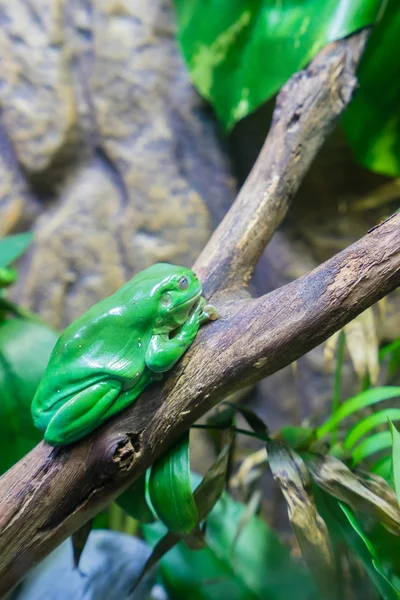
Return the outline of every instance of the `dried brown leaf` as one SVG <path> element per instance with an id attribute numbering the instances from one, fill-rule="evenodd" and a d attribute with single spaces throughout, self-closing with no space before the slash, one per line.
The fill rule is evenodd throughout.
<path id="1" fill-rule="evenodd" d="M 387 529 L 396 535 L 400 535 L 400 509 L 396 503 L 395 494 L 386 481 L 381 478 L 361 476 L 354 473 L 343 463 L 335 457 L 318 455 L 307 455 L 305 459 L 307 467 L 315 483 L 325 491 L 336 498 L 350 505 L 352 509 L 372 516 L 382 523 Z"/>
<path id="2" fill-rule="evenodd" d="M 346 345 L 355 370 L 361 382 L 368 372 L 372 384 L 376 383 L 379 373 L 378 349 L 379 345 L 374 313 L 372 308 L 369 308 L 359 315 L 352 321 L 346 325 L 344 329 L 346 336 Z"/>
<path id="3" fill-rule="evenodd" d="M 288 506 L 288 513 L 291 524 L 298 541 L 304 558 L 321 592 L 326 598 L 335 599 L 339 597 L 335 559 L 327 527 L 324 521 L 317 511 L 312 494 L 310 477 L 305 464 L 299 455 L 279 441 L 271 440 L 267 444 L 267 449 L 270 467 L 274 478 L 280 487 Z"/>

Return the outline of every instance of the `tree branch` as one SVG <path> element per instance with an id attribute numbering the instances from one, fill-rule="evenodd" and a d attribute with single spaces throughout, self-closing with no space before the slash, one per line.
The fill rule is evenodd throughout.
<path id="1" fill-rule="evenodd" d="M 232 288 L 224 295 L 216 296 L 221 319 L 202 328 L 194 345 L 163 384 L 151 386 L 129 408 L 80 442 L 68 447 L 55 449 L 41 443 L 0 479 L 0 594 L 9 591 L 30 568 L 119 494 L 151 464 L 193 422 L 228 393 L 276 371 L 294 360 L 318 344 L 400 283 L 400 215 L 396 215 L 369 233 L 361 240 L 306 276 L 259 299 L 250 300 L 232 292 L 247 280 L 264 246 L 285 214 L 291 198 L 317 150 L 348 101 L 355 86 L 354 69 L 365 41 L 365 32 L 332 45 L 321 53 L 306 70 L 294 76 L 281 93 L 270 134 L 254 169 L 237 200 L 199 259 L 197 267 L 205 283 L 208 296 L 222 289 Z M 301 105 L 287 94 L 303 99 Z"/>
<path id="2" fill-rule="evenodd" d="M 289 209 L 291 201 L 317 153 L 348 104 L 357 85 L 355 70 L 365 45 L 369 31 L 365 30 L 348 38 L 329 45 L 317 55 L 307 68 L 294 75 L 283 87 L 278 95 L 269 133 L 257 160 L 234 204 L 211 238 L 194 267 L 201 279 L 206 293 L 211 294 L 216 291 L 247 284 L 262 252 Z"/>

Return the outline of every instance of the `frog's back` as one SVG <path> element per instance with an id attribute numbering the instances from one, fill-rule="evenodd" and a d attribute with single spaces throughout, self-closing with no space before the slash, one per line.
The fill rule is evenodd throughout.
<path id="1" fill-rule="evenodd" d="M 46 408 L 78 392 L 88 385 L 112 379 L 121 382 L 122 389 L 128 389 L 141 379 L 146 368 L 145 363 L 145 351 L 150 341 L 154 315 L 147 301 L 145 291 L 134 278 L 111 296 L 96 304 L 69 326 L 59 338 L 51 355 L 47 369 L 36 393 L 34 401 L 37 408 Z"/>

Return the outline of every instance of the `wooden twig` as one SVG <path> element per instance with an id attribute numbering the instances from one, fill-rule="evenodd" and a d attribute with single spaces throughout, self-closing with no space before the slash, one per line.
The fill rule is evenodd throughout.
<path id="1" fill-rule="evenodd" d="M 194 345 L 162 385 L 149 387 L 132 406 L 79 443 L 63 448 L 55 449 L 41 443 L 0 479 L 0 594 L 8 591 L 25 575 L 30 568 L 110 502 L 153 463 L 154 459 L 200 416 L 229 393 L 278 370 L 308 351 L 399 284 L 400 262 L 400 215 L 395 216 L 366 235 L 363 239 L 304 277 L 259 299 L 250 300 L 237 292 L 247 279 L 266 243 L 284 215 L 292 197 L 315 154 L 349 99 L 355 86 L 354 69 L 365 43 L 366 33 L 361 32 L 324 50 L 306 70 L 294 76 L 281 93 L 270 136 L 249 179 L 231 210 L 196 263 L 196 268 L 204 280 L 207 296 L 214 295 L 221 317 L 218 321 L 203 327 Z M 294 93 L 301 103 L 289 98 Z"/>

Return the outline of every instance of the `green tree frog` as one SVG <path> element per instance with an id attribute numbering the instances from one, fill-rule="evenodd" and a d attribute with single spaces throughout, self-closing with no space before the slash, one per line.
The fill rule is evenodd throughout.
<path id="1" fill-rule="evenodd" d="M 163 378 L 162 373 L 171 369 L 192 343 L 201 325 L 210 319 L 216 318 L 215 309 L 207 304 L 203 297 L 201 284 L 196 275 L 189 269 L 164 263 L 160 263 L 143 270 L 112 295 L 96 304 L 67 328 L 58 340 L 52 353 L 46 370 L 32 402 L 32 414 L 35 425 L 44 432 L 45 441 L 53 445 L 62 445 L 71 443 L 87 435 L 105 421 L 132 403 L 150 382 Z"/>

